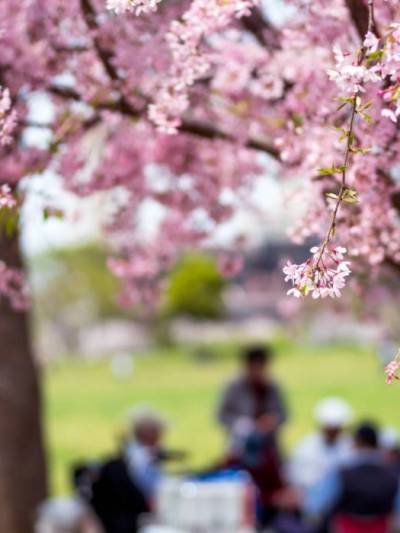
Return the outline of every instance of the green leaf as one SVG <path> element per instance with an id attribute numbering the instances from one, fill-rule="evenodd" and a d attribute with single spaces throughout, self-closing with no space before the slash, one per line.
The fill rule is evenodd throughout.
<path id="1" fill-rule="evenodd" d="M 302 116 L 298 113 L 297 112 L 293 112 L 291 116 L 291 120 L 292 120 L 294 126 L 297 128 L 302 126 L 304 121 L 303 120 Z"/>
<path id="2" fill-rule="evenodd" d="M 19 216 L 17 211 L 12 211 L 8 210 L 8 213 L 2 216 L 1 223 L 2 229 L 7 238 L 12 238 L 16 233 L 18 229 L 19 221 Z"/>
<path id="3" fill-rule="evenodd" d="M 384 51 L 381 49 L 379 49 L 367 55 L 366 60 L 367 64 L 369 64 L 379 60 L 384 56 Z"/>
<path id="4" fill-rule="evenodd" d="M 359 109 L 360 111 L 364 111 L 368 109 L 372 106 L 372 101 L 369 101 L 365 103 L 366 104 L 361 105 Z"/>
<path id="5" fill-rule="evenodd" d="M 328 192 L 324 195 L 328 198 L 336 200 L 339 198 L 338 194 L 332 192 Z"/>
<path id="6" fill-rule="evenodd" d="M 340 97 L 336 98 L 336 100 L 341 102 L 349 104 L 353 104 L 354 102 L 354 96 L 350 96 L 352 97 Z"/>
<path id="7" fill-rule="evenodd" d="M 44 221 L 45 220 L 49 220 L 47 219 L 52 218 L 63 219 L 65 215 L 64 211 L 61 209 L 53 207 L 45 207 L 42 212 Z"/>
<path id="8" fill-rule="evenodd" d="M 356 190 L 350 188 L 346 188 L 343 193 L 342 195 L 342 199 L 344 203 L 350 204 L 354 204 L 358 203 L 358 194 Z"/>
<path id="9" fill-rule="evenodd" d="M 320 175 L 329 175 L 336 174 L 344 172 L 347 168 L 348 167 L 343 165 L 341 166 L 323 167 L 318 169 L 319 176 Z"/>
<path id="10" fill-rule="evenodd" d="M 369 147 L 355 147 L 351 146 L 350 148 L 351 152 L 355 153 L 359 153 L 364 155 L 365 154 L 370 152 L 371 150 L 371 148 Z"/>
<path id="11" fill-rule="evenodd" d="M 372 124 L 373 122 L 373 118 L 369 114 L 364 112 L 360 112 L 359 115 L 361 118 L 363 120 L 369 124 Z"/>

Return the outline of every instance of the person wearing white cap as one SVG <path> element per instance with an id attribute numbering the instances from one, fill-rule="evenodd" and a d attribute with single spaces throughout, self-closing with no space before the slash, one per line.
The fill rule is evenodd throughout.
<path id="1" fill-rule="evenodd" d="M 307 490 L 318 482 L 332 468 L 338 466 L 350 458 L 352 451 L 351 439 L 345 432 L 346 427 L 352 419 L 352 410 L 348 403 L 337 397 L 330 397 L 321 400 L 315 407 L 314 416 L 319 428 L 318 431 L 305 437 L 295 448 L 288 465 L 287 477 L 290 484 L 302 492 Z"/>

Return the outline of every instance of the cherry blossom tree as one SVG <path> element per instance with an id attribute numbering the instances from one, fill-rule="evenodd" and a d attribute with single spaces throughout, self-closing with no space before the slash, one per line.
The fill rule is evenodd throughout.
<path id="1" fill-rule="evenodd" d="M 399 183 L 400 147 L 398 120 L 400 113 L 400 7 L 397 0 L 286 0 L 294 15 L 273 24 L 268 1 L 244 0 L 21 0 L 10 9 L 9 2 L 0 3 L 0 83 L 3 88 L 0 101 L 1 160 L 0 205 L 8 220 L 24 199 L 18 186 L 22 177 L 50 168 L 61 176 L 66 189 L 83 196 L 107 190 L 114 210 L 103 219 L 113 252 L 109 266 L 124 284 L 121 302 L 127 305 L 151 305 L 162 286 L 164 276 L 184 248 L 209 246 L 215 229 L 234 215 L 239 206 L 246 202 L 257 178 L 266 173 L 272 160 L 279 161 L 281 178 L 303 177 L 302 201 L 306 209 L 291 235 L 298 243 L 311 237 L 320 241 L 304 264 L 285 266 L 286 279 L 294 284 L 289 292 L 295 296 L 336 297 L 361 273 L 366 279 L 390 268 L 396 275 L 400 267 Z M 36 90 L 45 94 L 54 107 L 54 119 L 47 124 L 33 124 L 28 111 L 30 97 Z M 140 228 L 140 213 L 147 202 L 156 203 L 162 216 L 152 239 L 144 239 Z M 45 128 L 50 136 L 45 150 L 28 144 L 24 135 L 26 128 Z M 220 265 L 238 265 L 238 242 L 223 252 Z M 397 358 L 387 372 L 392 382 L 398 367 Z M 0 282 L 0 292 L 9 296 L 10 282 Z M 15 265 L 5 261 L 4 270 Z"/>

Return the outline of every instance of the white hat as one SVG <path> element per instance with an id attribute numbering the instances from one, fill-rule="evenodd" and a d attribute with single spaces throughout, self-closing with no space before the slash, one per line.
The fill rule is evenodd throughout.
<path id="1" fill-rule="evenodd" d="M 400 444 L 400 437 L 399 432 L 395 428 L 391 427 L 386 427 L 381 430 L 379 437 L 379 443 L 381 447 L 387 450 L 396 449 Z"/>
<path id="2" fill-rule="evenodd" d="M 318 402 L 314 411 L 314 417 L 318 424 L 323 427 L 342 427 L 346 425 L 351 421 L 353 413 L 349 404 L 341 398 L 335 397 L 329 397 Z"/>

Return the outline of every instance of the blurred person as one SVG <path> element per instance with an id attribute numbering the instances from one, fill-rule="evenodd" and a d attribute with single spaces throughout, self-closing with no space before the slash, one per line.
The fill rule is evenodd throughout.
<path id="1" fill-rule="evenodd" d="M 162 446 L 166 428 L 166 424 L 159 414 L 148 409 L 142 409 L 135 412 L 132 420 L 128 438 L 123 447 L 122 453 L 104 464 L 101 468 L 97 480 L 93 483 L 91 502 L 107 533 L 134 533 L 138 530 L 141 517 L 150 512 L 157 485 L 161 481 L 163 474 L 161 463 L 164 455 Z"/>
<path id="2" fill-rule="evenodd" d="M 155 490 L 162 476 L 162 468 L 161 463 L 166 453 L 163 445 L 163 441 L 167 425 L 165 420 L 156 412 L 146 409 L 142 409 L 134 412 L 131 435 L 125 445 L 124 455 L 130 474 L 140 489 L 145 495 L 147 499 L 151 500 L 154 496 Z"/>
<path id="3" fill-rule="evenodd" d="M 250 473 L 258 489 L 259 494 L 258 509 L 258 520 L 261 525 L 266 526 L 272 522 L 276 509 L 274 502 L 276 495 L 283 487 L 281 471 L 281 460 L 278 443 L 279 430 L 287 418 L 287 413 L 280 388 L 271 377 L 270 369 L 272 356 L 272 348 L 262 346 L 249 346 L 242 352 L 242 365 L 240 374 L 225 387 L 218 410 L 218 419 L 227 432 L 229 440 L 229 445 L 227 461 L 228 465 L 243 468 Z"/>
<path id="4" fill-rule="evenodd" d="M 386 427 L 382 429 L 379 438 L 379 443 L 383 459 L 393 470 L 400 480 L 400 437 L 399 433 L 395 428 L 391 427 Z"/>
<path id="5" fill-rule="evenodd" d="M 389 533 L 393 515 L 398 513 L 400 505 L 398 478 L 384 462 L 378 448 L 378 431 L 374 424 L 368 422 L 359 425 L 354 434 L 354 455 L 346 464 L 332 469 L 313 487 L 307 492 L 304 502 L 304 509 L 307 516 L 316 519 L 329 515 L 335 533 Z"/>
<path id="6" fill-rule="evenodd" d="M 106 533 L 103 529 L 99 522 L 85 503 L 77 498 L 69 497 L 48 499 L 39 509 L 37 522 L 35 528 L 35 533 Z"/>
<path id="7" fill-rule="evenodd" d="M 100 461 L 92 461 L 88 462 L 79 462 L 72 465 L 71 476 L 72 485 L 77 496 L 84 502 L 89 502 L 92 494 L 92 488 L 94 483 L 98 478 L 101 466 Z"/>
<path id="8" fill-rule="evenodd" d="M 321 400 L 316 406 L 314 412 L 314 417 L 318 427 L 318 431 L 307 436 L 296 446 L 289 461 L 287 471 L 288 482 L 302 492 L 313 486 L 331 469 L 346 461 L 352 454 L 352 440 L 345 430 L 352 418 L 352 410 L 349 404 L 340 398 L 330 397 Z"/>
<path id="9" fill-rule="evenodd" d="M 241 452 L 246 441 L 250 436 L 267 435 L 274 441 L 280 428 L 287 418 L 287 413 L 280 388 L 271 377 L 270 369 L 273 352 L 270 346 L 249 346 L 242 352 L 242 365 L 240 374 L 225 387 L 218 410 L 218 419 L 228 434 L 230 441 L 230 452 L 234 454 Z"/>

